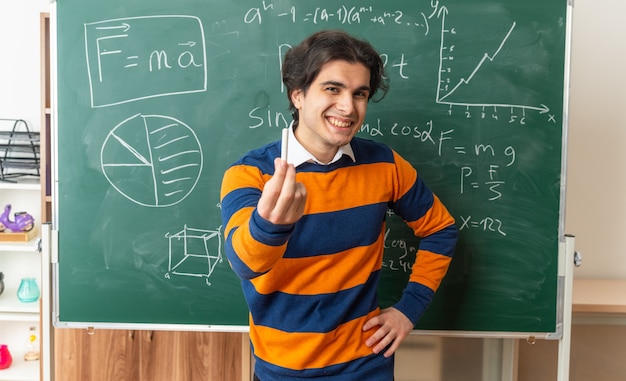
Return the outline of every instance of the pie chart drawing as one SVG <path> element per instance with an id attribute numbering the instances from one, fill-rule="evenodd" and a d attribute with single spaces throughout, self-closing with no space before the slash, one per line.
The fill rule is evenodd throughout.
<path id="1" fill-rule="evenodd" d="M 137 204 L 148 207 L 166 207 L 174 205 L 185 199 L 194 189 L 202 173 L 203 157 L 200 142 L 192 129 L 184 123 L 174 118 L 160 115 L 147 115 L 137 114 L 118 124 L 107 136 L 102 146 L 101 155 L 102 170 L 109 183 L 121 194 Z"/>

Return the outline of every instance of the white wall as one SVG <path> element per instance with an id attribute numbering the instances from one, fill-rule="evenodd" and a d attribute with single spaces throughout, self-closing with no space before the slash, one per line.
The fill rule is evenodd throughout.
<path id="1" fill-rule="evenodd" d="M 40 106 L 41 102 L 40 71 L 40 13 L 49 11 L 49 0 L 0 0 L 0 118 L 19 119 L 25 119 L 33 129 L 40 130 L 41 118 Z"/>
<path id="2" fill-rule="evenodd" d="M 623 26 L 623 19 L 626 15 L 626 0 L 575 0 L 574 10 L 571 73 L 570 108 L 566 218 L 566 233 L 576 235 L 576 249 L 583 254 L 583 265 L 575 270 L 575 276 L 583 278 L 626 278 L 626 30 Z"/>

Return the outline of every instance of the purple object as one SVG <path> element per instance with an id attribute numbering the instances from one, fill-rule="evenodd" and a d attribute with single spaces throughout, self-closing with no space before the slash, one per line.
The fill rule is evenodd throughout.
<path id="1" fill-rule="evenodd" d="M 0 216 L 0 231 L 5 231 L 3 230 L 8 229 L 14 232 L 26 232 L 32 230 L 34 227 L 34 218 L 29 214 L 25 212 L 16 212 L 14 215 L 14 220 L 11 220 L 11 204 L 6 204 L 3 212 Z"/>

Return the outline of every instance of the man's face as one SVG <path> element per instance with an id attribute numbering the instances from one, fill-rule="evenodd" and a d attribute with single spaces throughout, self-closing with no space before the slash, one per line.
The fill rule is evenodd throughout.
<path id="1" fill-rule="evenodd" d="M 370 70 L 361 63 L 351 63 L 341 60 L 335 60 L 325 64 L 305 94 L 301 89 L 295 90 L 291 96 L 293 104 L 299 111 L 299 122 L 295 134 L 298 141 L 320 161 L 326 163 L 332 160 L 339 147 L 349 143 L 363 123 L 367 108 L 370 89 Z"/>

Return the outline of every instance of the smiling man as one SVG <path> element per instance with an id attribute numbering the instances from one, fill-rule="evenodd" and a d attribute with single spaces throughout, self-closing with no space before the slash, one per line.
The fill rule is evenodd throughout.
<path id="1" fill-rule="evenodd" d="M 389 147 L 380 143 L 355 137 L 365 119 L 368 103 L 379 90 L 387 92 L 382 59 L 370 44 L 341 31 L 319 31 L 288 51 L 283 63 L 283 81 L 287 89 L 293 119 L 288 138 L 288 161 L 281 159 L 281 142 L 275 142 L 249 152 L 226 171 L 222 185 L 222 216 L 225 228 L 226 253 L 232 268 L 241 279 L 243 291 L 250 311 L 250 338 L 256 361 L 255 380 L 387 381 L 393 379 L 393 354 L 427 308 L 449 267 L 457 237 L 454 220 L 440 201 L 422 181 L 414 167 Z M 400 216 L 421 240 L 409 282 L 395 306 L 381 310 L 376 295 L 382 266 L 386 217 L 389 208 Z"/>

